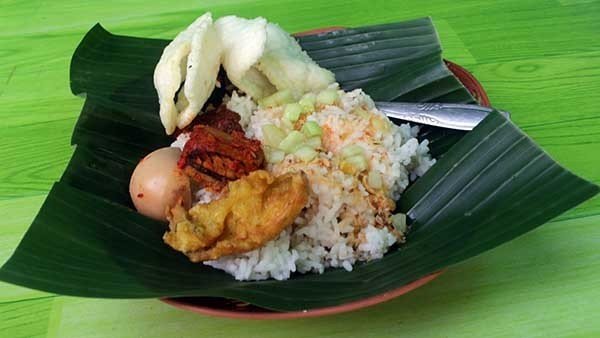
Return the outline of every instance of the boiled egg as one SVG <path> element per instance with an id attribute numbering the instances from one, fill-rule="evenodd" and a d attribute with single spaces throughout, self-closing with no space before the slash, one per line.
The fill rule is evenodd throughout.
<path id="1" fill-rule="evenodd" d="M 178 148 L 166 147 L 154 151 L 142 159 L 135 169 L 131 177 L 129 188 L 130 195 L 135 207 L 139 213 L 157 220 L 166 221 L 166 212 L 172 207 L 181 199 L 185 208 L 189 209 L 191 205 L 191 191 L 189 178 L 178 168 L 177 163 L 182 151 Z"/>

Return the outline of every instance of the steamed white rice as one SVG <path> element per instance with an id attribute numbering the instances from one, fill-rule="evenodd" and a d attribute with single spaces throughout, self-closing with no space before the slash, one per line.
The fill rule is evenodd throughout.
<path id="1" fill-rule="evenodd" d="M 323 129 L 323 148 L 315 159 L 307 163 L 301 161 L 292 154 L 287 155 L 282 162 L 268 165 L 267 170 L 276 175 L 291 171 L 304 171 L 308 177 L 311 190 L 307 206 L 291 226 L 263 247 L 250 252 L 205 262 L 212 267 L 226 271 L 238 280 L 288 279 L 292 273 L 323 273 L 326 268 L 343 268 L 350 272 L 357 261 L 367 261 L 381 258 L 393 244 L 403 241 L 403 234 L 392 227 L 390 219 L 394 206 L 393 201 L 397 201 L 411 180 L 424 174 L 436 161 L 429 156 L 428 141 L 419 142 L 416 137 L 419 131 L 419 127 L 406 124 L 396 126 L 374 107 L 372 100 L 359 89 L 347 93 L 339 90 L 340 100 L 338 104 L 325 106 L 308 116 L 307 120 L 316 121 Z M 282 125 L 283 107 L 258 109 L 252 99 L 234 93 L 227 103 L 228 108 L 240 114 L 242 124 L 248 137 L 262 140 L 262 126 L 266 124 Z M 370 189 L 367 184 L 355 176 L 346 174 L 339 167 L 339 152 L 344 147 L 351 144 L 360 145 L 364 150 L 369 163 L 369 170 L 379 172 L 384 189 Z M 196 196 L 198 203 L 207 203 L 219 196 L 209 195 L 201 190 Z M 182 147 L 188 139 L 182 134 L 172 146 Z M 351 113 L 360 106 L 369 113 L 367 117 Z M 375 128 L 373 120 L 385 121 L 384 128 Z"/>

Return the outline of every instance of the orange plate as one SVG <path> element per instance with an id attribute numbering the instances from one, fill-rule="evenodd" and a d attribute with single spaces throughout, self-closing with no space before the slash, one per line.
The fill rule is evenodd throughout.
<path id="1" fill-rule="evenodd" d="M 342 313 L 360 309 L 384 302 L 409 292 L 425 284 L 438 277 L 443 270 L 428 275 L 396 289 L 381 294 L 335 306 L 292 312 L 279 312 L 273 311 L 240 301 L 214 297 L 198 297 L 164 298 L 160 300 L 178 308 L 202 314 L 220 317 L 243 319 L 285 319 L 315 317 Z M 462 67 L 449 61 L 445 60 L 447 66 L 482 106 L 491 106 L 488 97 L 482 86 L 472 74 Z M 343 27 L 329 27 L 295 34 L 299 36 L 337 30 Z"/>

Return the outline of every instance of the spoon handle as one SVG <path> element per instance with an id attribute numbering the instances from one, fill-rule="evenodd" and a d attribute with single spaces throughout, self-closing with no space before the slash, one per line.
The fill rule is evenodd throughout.
<path id="1" fill-rule="evenodd" d="M 491 112 L 496 109 L 476 105 L 466 104 L 434 103 L 410 103 L 388 102 L 376 102 L 376 107 L 389 117 L 417 123 L 459 130 L 471 130 Z M 506 117 L 509 118 L 509 113 L 497 110 Z"/>

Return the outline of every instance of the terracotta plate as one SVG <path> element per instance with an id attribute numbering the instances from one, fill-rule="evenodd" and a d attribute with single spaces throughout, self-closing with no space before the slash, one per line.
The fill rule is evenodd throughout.
<path id="1" fill-rule="evenodd" d="M 242 319 L 282 319 L 315 317 L 342 313 L 367 307 L 384 302 L 409 292 L 429 282 L 439 276 L 444 271 L 438 271 L 414 281 L 399 288 L 374 296 L 340 305 L 302 311 L 288 312 L 276 312 L 236 300 L 210 297 L 189 297 L 160 299 L 164 302 L 178 308 L 202 314 L 222 317 Z M 490 106 L 489 99 L 482 86 L 472 74 L 462 67 L 445 59 L 446 65 L 465 86 L 481 105 Z M 336 30 L 342 27 L 334 27 L 299 33 L 295 35 L 303 35 Z"/>

